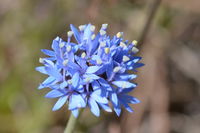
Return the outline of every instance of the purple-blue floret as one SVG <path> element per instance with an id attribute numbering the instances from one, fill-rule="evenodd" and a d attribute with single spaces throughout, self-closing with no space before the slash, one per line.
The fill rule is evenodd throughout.
<path id="1" fill-rule="evenodd" d="M 145 64 L 140 63 L 141 57 L 134 55 L 139 51 L 136 47 L 136 41 L 130 42 L 127 40 L 123 41 L 123 33 L 121 32 L 117 33 L 114 37 L 111 37 L 106 34 L 107 24 L 103 24 L 99 32 L 95 35 L 95 26 L 90 24 L 83 25 L 79 26 L 79 30 L 72 24 L 70 25 L 71 31 L 69 31 L 67 41 L 65 41 L 58 37 L 55 38 L 52 43 L 52 50 L 42 49 L 41 51 L 48 56 L 39 60 L 43 65 L 43 66 L 36 67 L 36 70 L 48 76 L 39 86 L 38 89 L 48 88 L 52 89 L 44 96 L 47 98 L 59 98 L 52 110 L 55 111 L 61 108 L 64 104 L 68 103 L 68 109 L 72 112 L 75 117 L 77 117 L 79 113 L 79 109 L 89 107 L 92 113 L 96 116 L 100 116 L 100 109 L 110 112 L 115 111 L 118 116 L 120 115 L 123 106 L 127 111 L 132 112 L 133 111 L 129 104 L 136 104 L 140 102 L 138 99 L 132 96 L 128 95 L 138 84 L 131 82 L 133 80 L 138 76 L 132 73 L 137 72 L 137 69 Z M 71 42 L 73 35 L 76 41 L 77 42 Z"/>

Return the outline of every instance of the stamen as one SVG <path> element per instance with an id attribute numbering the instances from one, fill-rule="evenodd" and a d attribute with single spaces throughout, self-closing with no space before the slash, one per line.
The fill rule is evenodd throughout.
<path id="1" fill-rule="evenodd" d="M 119 38 L 122 37 L 123 33 L 122 35 L 122 32 L 118 32 L 116 35 L 118 39 Z"/>
<path id="2" fill-rule="evenodd" d="M 127 56 L 123 56 L 123 62 L 126 62 L 130 60 L 131 59 Z"/>
<path id="3" fill-rule="evenodd" d="M 125 48 L 128 46 L 123 42 L 120 42 L 120 47 Z"/>
<path id="4" fill-rule="evenodd" d="M 84 25 L 80 25 L 79 28 L 80 31 L 83 31 L 84 30 L 86 26 Z"/>
<path id="5" fill-rule="evenodd" d="M 44 63 L 44 59 L 43 58 L 39 58 L 39 62 L 42 63 Z"/>
<path id="6" fill-rule="evenodd" d="M 65 44 L 64 42 L 61 42 L 59 45 L 60 48 L 63 48 Z"/>
<path id="7" fill-rule="evenodd" d="M 71 38 L 73 34 L 73 32 L 72 31 L 68 31 L 67 33 L 69 38 Z"/>
<path id="8" fill-rule="evenodd" d="M 134 47 L 133 46 L 132 51 L 134 53 L 136 53 L 140 50 L 138 48 Z"/>
<path id="9" fill-rule="evenodd" d="M 122 68 L 119 66 L 118 66 L 114 68 L 113 71 L 115 73 L 120 72 L 118 71 Z"/>
<path id="10" fill-rule="evenodd" d="M 137 46 L 138 41 L 134 40 L 133 39 L 132 44 L 135 46 Z"/>
<path id="11" fill-rule="evenodd" d="M 72 81 L 70 80 L 66 81 L 69 83 L 67 84 L 72 84 Z"/>
<path id="12" fill-rule="evenodd" d="M 106 45 L 106 43 L 104 42 L 100 42 L 100 46 L 103 47 L 107 46 Z"/>
<path id="13" fill-rule="evenodd" d="M 66 49 L 68 53 L 69 52 L 70 52 L 72 48 L 71 45 L 68 45 Z"/>
<path id="14" fill-rule="evenodd" d="M 96 36 L 95 35 L 94 33 L 91 37 L 91 40 L 94 40 Z"/>
<path id="15" fill-rule="evenodd" d="M 103 30 L 107 29 L 108 24 L 102 24 L 102 29 L 105 29 Z"/>
<path id="16" fill-rule="evenodd" d="M 64 60 L 62 64 L 64 65 L 62 66 L 67 66 L 68 62 L 68 59 Z"/>
<path id="17" fill-rule="evenodd" d="M 100 35 L 102 36 L 106 34 L 106 31 L 104 30 L 100 30 Z"/>
<path id="18" fill-rule="evenodd" d="M 90 82 L 91 78 L 89 77 L 87 77 L 86 80 L 87 83 Z"/>
<path id="19" fill-rule="evenodd" d="M 81 55 L 81 58 L 85 58 L 86 57 L 86 53 L 84 51 Z"/>
<path id="20" fill-rule="evenodd" d="M 96 26 L 92 25 L 91 24 L 90 29 L 93 33 L 95 31 L 95 27 Z"/>
<path id="21" fill-rule="evenodd" d="M 96 60 L 97 64 L 100 65 L 102 64 L 102 60 L 100 58 Z"/>
<path id="22" fill-rule="evenodd" d="M 110 52 L 110 48 L 106 47 L 108 48 L 104 48 L 105 53 L 108 54 Z"/>

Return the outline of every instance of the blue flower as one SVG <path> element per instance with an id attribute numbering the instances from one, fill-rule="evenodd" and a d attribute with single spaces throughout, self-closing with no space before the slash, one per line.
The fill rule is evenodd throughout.
<path id="1" fill-rule="evenodd" d="M 90 24 L 83 25 L 79 26 L 79 30 L 72 24 L 70 25 L 71 31 L 68 32 L 67 42 L 58 37 L 55 38 L 52 43 L 52 50 L 43 49 L 41 50 L 47 57 L 38 59 L 43 65 L 35 68 L 36 70 L 48 76 L 39 86 L 38 89 L 49 88 L 52 90 L 46 94 L 45 98 L 59 98 L 52 110 L 54 111 L 59 109 L 66 103 L 68 104 L 68 108 L 76 118 L 78 115 L 79 109 L 89 107 L 92 113 L 96 116 L 100 116 L 100 108 L 108 112 L 112 112 L 112 108 L 119 117 L 123 106 L 128 112 L 133 112 L 133 111 L 129 104 L 135 104 L 140 103 L 138 99 L 127 94 L 138 85 L 132 82 L 130 82 L 138 76 L 135 74 L 129 74 L 138 71 L 136 70 L 144 64 L 140 63 L 141 57 L 133 56 L 139 51 L 136 47 L 136 41 L 129 43 L 129 40 L 124 41 L 122 32 L 117 33 L 115 36 L 111 37 L 106 34 L 108 24 L 103 24 L 99 32 L 95 35 L 95 26 Z M 76 42 L 71 42 L 72 36 L 74 36 Z M 111 103 L 113 107 L 110 107 Z"/>

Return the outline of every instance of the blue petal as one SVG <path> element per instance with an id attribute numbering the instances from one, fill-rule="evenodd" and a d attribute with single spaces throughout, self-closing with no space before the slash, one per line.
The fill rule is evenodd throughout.
<path id="1" fill-rule="evenodd" d="M 102 67 L 98 66 L 89 66 L 86 71 L 86 73 L 94 73 L 100 69 Z"/>
<path id="2" fill-rule="evenodd" d="M 100 88 L 100 86 L 98 82 L 97 81 L 93 81 L 95 82 L 92 82 L 92 87 L 94 91 Z"/>
<path id="3" fill-rule="evenodd" d="M 52 48 L 55 52 L 59 52 L 59 43 L 61 40 L 61 38 L 57 37 L 53 40 L 52 44 Z"/>
<path id="4" fill-rule="evenodd" d="M 131 80 L 137 77 L 137 75 L 133 74 L 117 74 L 119 75 L 115 75 L 114 79 L 117 80 L 125 80 L 128 81 L 126 80 Z"/>
<path id="5" fill-rule="evenodd" d="M 81 43 L 80 36 L 80 34 L 76 27 L 72 24 L 70 24 L 70 27 L 74 34 L 74 36 L 78 43 Z"/>
<path id="6" fill-rule="evenodd" d="M 72 84 L 75 89 L 78 85 L 79 81 L 79 73 L 77 72 L 73 75 L 72 80 Z"/>
<path id="7" fill-rule="evenodd" d="M 117 116 L 120 116 L 121 112 L 121 108 L 119 103 L 117 106 L 114 106 L 114 111 L 116 112 Z"/>
<path id="8" fill-rule="evenodd" d="M 41 73 L 46 74 L 47 74 L 47 73 L 44 66 L 38 66 L 40 67 L 36 67 L 35 70 Z"/>
<path id="9" fill-rule="evenodd" d="M 91 98 L 93 98 L 96 102 L 100 103 L 107 104 L 108 102 L 107 98 L 100 96 L 99 91 L 95 91 L 91 94 Z"/>
<path id="10" fill-rule="evenodd" d="M 70 111 L 72 112 L 72 113 L 75 118 L 77 118 L 79 114 L 79 110 L 77 108 Z"/>
<path id="11" fill-rule="evenodd" d="M 55 56 L 55 53 L 53 51 L 45 49 L 40 50 L 45 54 L 49 56 Z"/>
<path id="12" fill-rule="evenodd" d="M 62 78 L 62 76 L 58 70 L 54 67 L 45 67 L 46 72 L 47 70 L 48 75 L 53 76 L 51 77 L 55 77 L 59 82 Z"/>
<path id="13" fill-rule="evenodd" d="M 100 77 L 94 74 L 86 74 L 82 76 L 85 78 L 89 77 L 91 79 L 96 80 L 100 78 Z"/>
<path id="14" fill-rule="evenodd" d="M 120 102 L 124 107 L 127 111 L 132 112 L 133 112 L 132 108 L 124 101 L 121 100 Z"/>
<path id="15" fill-rule="evenodd" d="M 110 98 L 112 102 L 115 106 L 118 104 L 118 98 L 116 94 L 117 93 L 112 92 L 110 95 Z"/>
<path id="16" fill-rule="evenodd" d="M 107 77 L 111 77 L 111 76 L 113 72 L 113 61 L 111 61 L 108 65 L 107 63 L 106 72 Z"/>
<path id="17" fill-rule="evenodd" d="M 91 36 L 92 33 L 90 29 L 91 24 L 88 24 L 84 31 L 83 40 L 88 40 Z"/>
<path id="18" fill-rule="evenodd" d="M 123 94 L 124 95 L 119 95 L 120 99 L 122 99 L 122 101 L 126 101 L 127 103 L 136 104 L 141 102 L 136 98 L 129 95 Z"/>
<path id="19" fill-rule="evenodd" d="M 101 107 L 102 108 L 106 111 L 108 112 L 112 112 L 112 110 L 107 104 L 103 104 L 99 103 L 99 104 Z"/>
<path id="20" fill-rule="evenodd" d="M 137 85 L 133 83 L 131 83 L 127 81 L 113 81 L 112 84 L 113 84 L 120 88 L 130 88 L 138 86 Z"/>
<path id="21" fill-rule="evenodd" d="M 54 106 L 52 110 L 55 111 L 59 109 L 64 105 L 67 100 L 68 96 L 64 96 L 60 98 L 59 98 L 55 105 Z"/>
<path id="22" fill-rule="evenodd" d="M 40 89 L 45 88 L 47 86 L 52 85 L 50 84 L 55 83 L 53 82 L 57 80 L 55 78 L 50 76 L 51 77 L 49 77 L 43 81 L 39 87 L 37 88 Z"/>
<path id="23" fill-rule="evenodd" d="M 72 95 L 71 95 L 69 103 L 69 110 L 71 110 L 77 108 L 85 107 L 86 106 L 86 102 L 85 101 L 81 95 L 74 94 Z"/>
<path id="24" fill-rule="evenodd" d="M 95 101 L 95 99 L 94 101 L 91 97 L 89 100 L 89 104 L 91 112 L 96 116 L 99 117 L 100 115 L 100 111 L 98 105 Z"/>
<path id="25" fill-rule="evenodd" d="M 44 96 L 47 98 L 54 98 L 59 97 L 65 95 L 65 93 L 63 91 L 59 90 L 55 89 L 57 90 L 53 90 L 49 92 Z"/>
<path id="26" fill-rule="evenodd" d="M 65 81 L 60 84 L 60 88 L 63 89 L 68 86 L 68 83 Z"/>

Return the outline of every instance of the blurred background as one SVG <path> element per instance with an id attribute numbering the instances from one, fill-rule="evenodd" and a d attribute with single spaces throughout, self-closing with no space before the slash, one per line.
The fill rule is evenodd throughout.
<path id="1" fill-rule="evenodd" d="M 131 114 L 125 111 L 119 118 L 113 113 L 109 113 L 101 112 L 101 117 L 97 118 L 91 114 L 89 110 L 84 111 L 76 128 L 75 133 L 174 133 L 200 133 L 200 36 L 200 0 L 89 0 L 1 0 L 0 5 L 0 133 L 62 133 L 69 116 L 66 106 L 59 111 L 53 112 L 51 110 L 56 100 L 47 99 L 43 97 L 49 89 L 37 90 L 37 86 L 46 77 L 35 71 L 35 67 L 39 65 L 38 59 L 44 55 L 39 50 L 45 48 L 50 49 L 52 40 L 57 36 L 59 36 L 66 40 L 66 34 L 69 29 L 69 24 L 72 23 L 77 26 L 82 24 L 86 24 L 90 22 L 99 28 L 103 22 L 109 24 L 108 31 L 110 35 L 114 35 L 119 31 L 123 31 L 125 39 L 131 40 L 138 39 L 140 51 L 139 55 L 143 57 L 143 61 L 146 65 L 139 69 L 138 76 L 136 81 L 139 85 L 132 94 L 141 100 L 141 103 L 132 106 L 136 112 Z"/>

